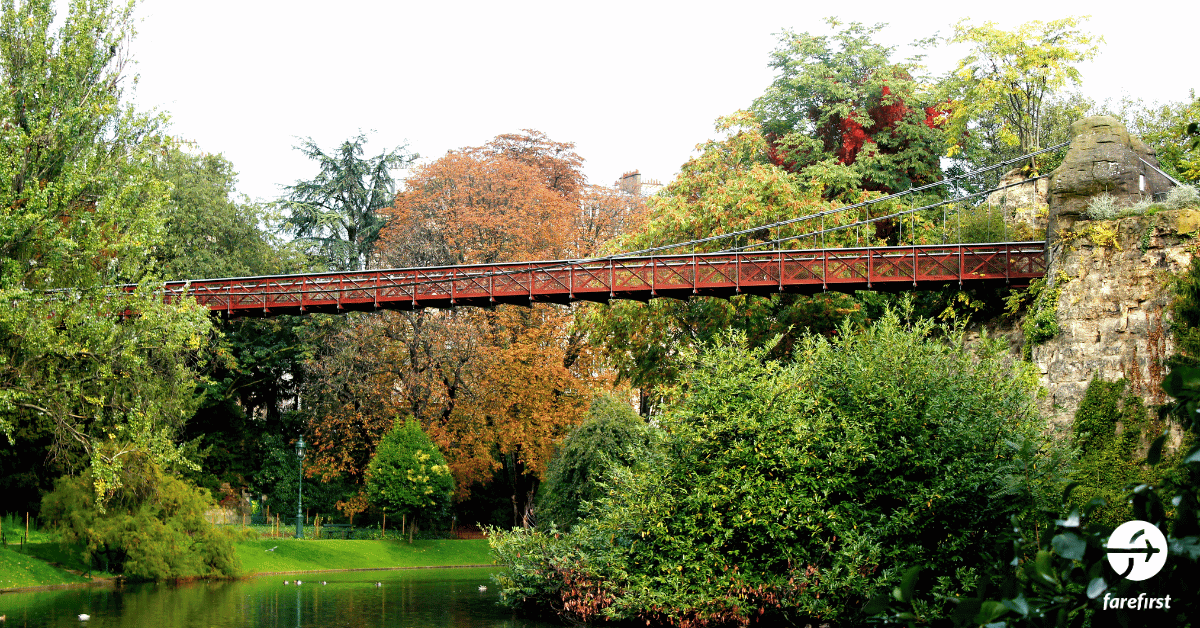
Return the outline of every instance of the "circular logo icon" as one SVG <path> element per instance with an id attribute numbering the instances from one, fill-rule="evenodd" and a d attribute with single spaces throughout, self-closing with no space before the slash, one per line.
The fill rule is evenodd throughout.
<path id="1" fill-rule="evenodd" d="M 1167 542 L 1161 530 L 1146 521 L 1134 520 L 1125 523 L 1115 529 L 1107 542 L 1107 557 L 1110 564 L 1117 574 L 1124 578 L 1135 581 L 1147 580 L 1157 574 L 1165 564 L 1167 556 Z"/>

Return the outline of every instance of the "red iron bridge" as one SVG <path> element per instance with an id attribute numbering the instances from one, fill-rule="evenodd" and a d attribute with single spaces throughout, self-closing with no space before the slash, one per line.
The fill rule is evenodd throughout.
<path id="1" fill-rule="evenodd" d="M 1046 272 L 1045 242 L 1006 243 L 922 245 L 915 246 L 699 253 L 576 260 L 525 262 L 181 281 L 165 283 L 165 297 L 169 302 L 189 295 L 213 311 L 236 317 L 394 309 L 409 310 L 504 304 L 528 305 L 539 302 L 564 304 L 576 301 L 607 302 L 614 299 L 648 300 L 659 297 L 685 299 L 695 296 L 731 297 L 739 294 L 812 293 L 827 291 L 852 292 L 856 290 L 894 291 L 937 288 L 951 283 L 966 287 L 994 284 L 1022 287 Z"/>

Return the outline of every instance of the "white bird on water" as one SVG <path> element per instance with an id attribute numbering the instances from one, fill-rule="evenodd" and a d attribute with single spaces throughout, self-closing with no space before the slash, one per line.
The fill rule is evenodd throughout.
<path id="1" fill-rule="evenodd" d="M 86 621 L 90 619 L 90 615 L 86 614 L 79 614 L 78 617 L 80 621 Z"/>

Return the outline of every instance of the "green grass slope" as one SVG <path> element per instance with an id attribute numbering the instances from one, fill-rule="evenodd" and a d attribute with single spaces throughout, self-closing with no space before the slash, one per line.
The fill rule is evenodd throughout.
<path id="1" fill-rule="evenodd" d="M 396 540 L 321 540 L 271 539 L 239 542 L 234 545 L 244 570 L 250 573 L 261 573 L 373 568 L 438 567 L 493 564 L 493 560 L 486 540 L 419 540 L 412 543 Z"/>
<path id="2" fill-rule="evenodd" d="M 53 566 L 36 556 L 5 548 L 0 548 L 0 589 L 6 589 L 92 582 L 89 578 L 85 578 Z"/>

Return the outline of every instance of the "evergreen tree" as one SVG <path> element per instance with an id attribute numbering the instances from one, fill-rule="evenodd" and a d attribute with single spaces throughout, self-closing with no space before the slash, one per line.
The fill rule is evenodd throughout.
<path id="1" fill-rule="evenodd" d="M 321 260 L 331 270 L 361 270 L 369 266 L 374 245 L 386 220 L 379 210 L 392 204 L 395 196 L 395 182 L 389 170 L 406 167 L 419 156 L 402 146 L 370 158 L 362 158 L 366 136 L 361 134 L 345 141 L 331 154 L 325 153 L 311 137 L 296 148 L 319 164 L 320 172 L 315 178 L 286 187 L 289 195 L 278 204 L 290 212 L 283 229 L 307 246 L 310 253 Z"/>

